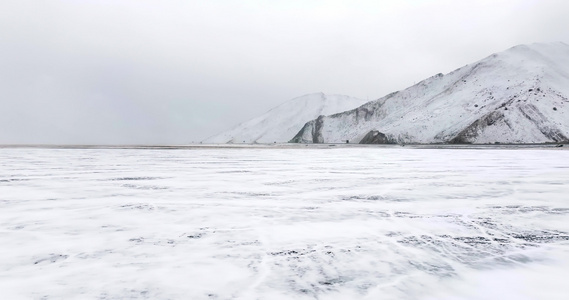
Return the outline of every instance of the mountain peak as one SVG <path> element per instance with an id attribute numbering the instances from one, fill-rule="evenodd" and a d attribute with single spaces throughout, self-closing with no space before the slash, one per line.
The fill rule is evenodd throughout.
<path id="1" fill-rule="evenodd" d="M 341 142 L 347 140 L 360 143 L 368 133 L 380 133 L 386 137 L 380 140 L 396 143 L 495 143 L 538 143 L 567 141 L 569 136 L 569 46 L 561 42 L 514 46 L 506 51 L 497 53 L 445 75 L 439 74 L 426 79 L 411 87 L 365 104 L 355 109 L 308 122 L 294 138 L 293 142 Z"/>
<path id="2" fill-rule="evenodd" d="M 321 115 L 327 115 L 342 112 L 357 107 L 366 102 L 365 100 L 342 95 L 327 95 L 320 92 L 305 95 L 294 98 L 270 110 L 266 113 L 256 118 L 240 124 L 232 129 L 209 138 L 204 141 L 206 143 L 259 143 L 288 142 L 292 136 L 301 129 L 306 122 Z"/>

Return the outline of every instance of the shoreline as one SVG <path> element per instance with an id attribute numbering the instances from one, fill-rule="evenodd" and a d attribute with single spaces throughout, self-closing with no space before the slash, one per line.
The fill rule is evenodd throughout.
<path id="1" fill-rule="evenodd" d="M 374 148 L 381 149 L 385 148 L 418 149 L 515 149 L 551 149 L 560 150 L 569 149 L 569 145 L 552 143 L 544 144 L 348 144 L 342 143 L 320 144 L 277 143 L 275 144 L 198 144 L 176 145 L 61 145 L 39 144 L 12 144 L 0 145 L 0 149 L 104 149 L 124 149 L 157 150 L 186 150 L 209 149 L 323 149 L 346 148 Z"/>

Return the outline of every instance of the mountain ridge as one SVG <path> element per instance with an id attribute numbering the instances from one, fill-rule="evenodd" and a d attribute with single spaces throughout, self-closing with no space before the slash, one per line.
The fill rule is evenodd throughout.
<path id="1" fill-rule="evenodd" d="M 371 142 L 369 134 L 376 132 L 384 136 L 381 143 L 472 143 L 476 144 L 497 143 L 530 143 L 567 142 L 569 134 L 569 103 L 566 98 L 569 93 L 569 45 L 558 42 L 545 44 L 541 43 L 514 46 L 502 52 L 493 54 L 481 60 L 457 69 L 445 75 L 437 74 L 403 90 L 395 92 L 351 110 L 327 116 L 321 116 L 306 123 L 290 142 L 301 143 L 334 143 L 347 141 L 358 142 Z"/>
<path id="2" fill-rule="evenodd" d="M 262 115 L 239 124 L 233 128 L 208 138 L 203 141 L 203 143 L 278 143 L 288 142 L 292 136 L 301 129 L 304 123 L 321 115 L 327 115 L 347 110 L 358 106 L 366 102 L 365 100 L 349 96 L 333 94 L 329 95 L 322 93 L 313 93 L 297 97 L 287 101 L 271 109 Z"/>

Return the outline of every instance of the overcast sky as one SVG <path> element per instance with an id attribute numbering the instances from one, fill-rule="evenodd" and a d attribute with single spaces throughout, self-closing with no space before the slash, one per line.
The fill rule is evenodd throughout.
<path id="1" fill-rule="evenodd" d="M 447 73 L 457 68 L 518 44 L 559 41 L 569 42 L 569 0 L 379 0 L 313 1 L 241 0 L 237 1 L 145 0 L 0 0 L 0 144 L 27 143 L 71 144 L 180 144 L 199 141 L 261 114 L 273 107 L 294 97 L 316 92 L 347 95 L 373 100 L 440 72 Z"/>

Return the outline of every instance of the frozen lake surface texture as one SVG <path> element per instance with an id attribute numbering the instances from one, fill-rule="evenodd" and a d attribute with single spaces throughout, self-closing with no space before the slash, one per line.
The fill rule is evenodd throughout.
<path id="1" fill-rule="evenodd" d="M 553 149 L 411 149 L 407 147 L 245 148 L 235 149 L 224 148 L 169 150 L 128 149 L 56 149 L 0 148 L 0 289 L 3 299 L 514 299 L 568 299 L 569 285 L 569 150 Z"/>

